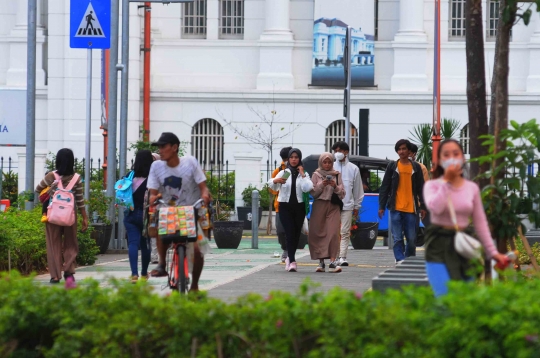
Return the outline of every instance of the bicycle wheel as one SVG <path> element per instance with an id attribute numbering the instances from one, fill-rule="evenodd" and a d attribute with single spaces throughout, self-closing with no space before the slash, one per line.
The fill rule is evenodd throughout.
<path id="1" fill-rule="evenodd" d="M 184 245 L 178 245 L 177 249 L 177 253 L 178 261 L 176 266 L 177 284 L 177 288 L 180 294 L 187 294 L 187 283 L 185 271 L 185 262 L 186 254 L 185 249 L 186 249 Z"/>

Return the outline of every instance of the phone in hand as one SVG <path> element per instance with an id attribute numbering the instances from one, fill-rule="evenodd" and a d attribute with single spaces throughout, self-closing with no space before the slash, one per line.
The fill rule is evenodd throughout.
<path id="1" fill-rule="evenodd" d="M 287 180 L 291 174 L 289 171 L 284 171 L 283 176 L 282 174 L 282 179 L 283 179 Z"/>
<path id="2" fill-rule="evenodd" d="M 333 179 L 332 175 L 327 175 L 326 178 L 327 181 L 331 181 Z"/>

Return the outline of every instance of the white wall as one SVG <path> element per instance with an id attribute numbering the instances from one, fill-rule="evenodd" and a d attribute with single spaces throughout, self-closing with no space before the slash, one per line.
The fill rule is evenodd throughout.
<path id="1" fill-rule="evenodd" d="M 292 67 L 294 90 L 278 91 L 257 90 L 257 77 L 260 71 L 260 38 L 265 28 L 265 0 L 245 0 L 245 32 L 243 40 L 220 40 L 218 35 L 217 0 L 208 0 L 209 23 L 207 39 L 183 39 L 181 32 L 181 4 L 152 4 L 151 117 L 151 139 L 156 139 L 162 131 L 175 131 L 182 140 L 190 141 L 192 125 L 201 118 L 213 118 L 225 126 L 225 156 L 232 163 L 235 152 L 259 151 L 266 158 L 263 150 L 238 137 L 226 125 L 221 116 L 233 119 L 238 126 L 249 126 L 258 121 L 247 105 L 266 111 L 274 99 L 282 121 L 301 123 L 301 127 L 292 135 L 276 145 L 273 158 L 278 159 L 279 146 L 293 144 L 301 148 L 306 154 L 324 151 L 325 128 L 334 120 L 342 118 L 342 90 L 310 88 L 313 15 L 314 0 L 290 0 L 290 28 L 293 34 Z M 46 27 L 46 61 L 42 65 L 47 71 L 47 85 L 38 88 L 36 148 L 54 152 L 63 147 L 71 147 L 79 158 L 84 155 L 86 50 L 69 49 L 69 0 L 54 0 L 44 8 L 48 15 L 42 22 Z M 376 46 L 376 88 L 369 90 L 353 90 L 352 122 L 358 124 L 358 108 L 370 108 L 370 155 L 381 157 L 394 157 L 393 145 L 398 138 L 409 137 L 414 124 L 431 122 L 432 114 L 431 94 L 433 43 L 433 0 L 424 0 L 424 28 L 429 42 L 424 57 L 429 88 L 422 92 L 390 92 L 394 66 L 394 51 L 392 43 L 399 28 L 399 0 L 379 0 L 379 36 Z M 539 15 L 535 12 L 528 28 L 521 23 L 513 29 L 510 60 L 510 118 L 523 121 L 538 116 L 540 93 L 526 91 L 532 65 L 531 38 L 535 30 L 540 31 Z M 467 123 L 465 43 L 448 38 L 448 0 L 442 0 L 442 115 Z M 130 71 L 128 141 L 137 141 L 139 127 L 142 123 L 142 89 L 143 57 L 139 50 L 143 37 L 143 10 L 137 10 L 137 3 L 130 6 Z M 6 75 L 10 68 L 11 33 L 16 23 L 18 5 L 14 0 L 0 0 L 0 86 L 6 86 Z M 96 51 L 93 58 L 92 157 L 103 158 L 100 124 L 99 82 L 100 70 L 99 55 Z M 494 42 L 486 42 L 486 80 L 489 88 L 493 66 Z M 17 148 L 0 147 L 0 156 L 16 158 Z"/>

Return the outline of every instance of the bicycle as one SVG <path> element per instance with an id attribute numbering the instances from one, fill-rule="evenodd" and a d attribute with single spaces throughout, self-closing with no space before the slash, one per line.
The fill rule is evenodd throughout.
<path id="1" fill-rule="evenodd" d="M 190 273 L 191 273 L 189 260 L 193 253 L 194 252 L 189 253 L 190 249 L 193 250 L 193 248 L 188 246 L 189 243 L 193 243 L 197 241 L 199 216 L 198 210 L 202 207 L 203 199 L 200 199 L 192 205 L 193 209 L 196 233 L 195 236 L 191 236 L 180 235 L 179 230 L 172 234 L 159 235 L 163 244 L 170 246 L 166 258 L 166 267 L 169 267 L 167 284 L 171 290 L 178 290 L 179 293 L 184 294 L 188 292 L 190 281 Z M 163 205 L 160 209 L 164 207 L 169 207 L 162 201 L 158 199 L 158 202 Z"/>

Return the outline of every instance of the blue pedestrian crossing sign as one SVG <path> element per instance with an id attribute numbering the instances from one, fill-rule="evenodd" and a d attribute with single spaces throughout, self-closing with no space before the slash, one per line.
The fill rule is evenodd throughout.
<path id="1" fill-rule="evenodd" d="M 111 0 L 71 0 L 70 19 L 70 48 L 109 49 L 110 47 Z"/>

